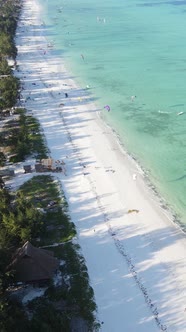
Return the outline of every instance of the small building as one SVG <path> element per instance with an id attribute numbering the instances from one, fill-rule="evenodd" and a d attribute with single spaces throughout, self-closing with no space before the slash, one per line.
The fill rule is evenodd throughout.
<path id="1" fill-rule="evenodd" d="M 42 172 L 43 171 L 43 167 L 41 163 L 36 163 L 35 166 L 35 171 L 38 172 Z"/>
<path id="2" fill-rule="evenodd" d="M 58 259 L 53 256 L 53 252 L 48 250 L 42 249 L 34 247 L 28 240 L 23 246 L 16 251 L 10 264 L 7 268 L 8 271 L 13 270 L 15 271 L 15 275 L 16 281 L 23 282 L 27 282 L 27 283 L 39 281 L 44 281 L 52 278 L 54 273 L 57 269 L 59 267 L 59 263 Z"/>
<path id="3" fill-rule="evenodd" d="M 1 177 L 5 177 L 14 176 L 14 170 L 9 168 L 1 168 L 0 171 L 0 175 Z"/>
<path id="4" fill-rule="evenodd" d="M 25 173 L 31 173 L 32 171 L 31 165 L 27 165 L 23 166 Z"/>
<path id="5" fill-rule="evenodd" d="M 52 158 L 49 158 L 45 159 L 41 159 L 41 162 L 42 166 L 43 166 L 49 169 L 52 169 L 53 165 L 53 159 Z"/>

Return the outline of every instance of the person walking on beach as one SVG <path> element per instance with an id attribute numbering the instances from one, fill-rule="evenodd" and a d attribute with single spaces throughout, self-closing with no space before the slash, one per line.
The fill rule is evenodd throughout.
<path id="1" fill-rule="evenodd" d="M 68 93 L 65 93 L 65 97 L 67 98 L 68 97 Z"/>

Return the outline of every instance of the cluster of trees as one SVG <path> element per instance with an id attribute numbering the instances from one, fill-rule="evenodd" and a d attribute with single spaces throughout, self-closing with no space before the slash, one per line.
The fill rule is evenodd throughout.
<path id="1" fill-rule="evenodd" d="M 37 159 L 47 158 L 48 154 L 48 150 L 47 148 L 41 132 L 40 131 L 40 126 L 39 121 L 32 116 L 27 116 L 25 108 L 14 108 L 13 112 L 14 112 L 15 117 L 9 120 L 1 127 L 0 136 L 0 147 L 3 150 L 0 152 L 0 167 L 5 165 L 6 161 L 7 155 L 10 154 L 9 159 L 10 162 L 17 162 L 25 160 L 26 157 L 33 154 Z M 8 117 L 12 111 L 7 111 Z M 6 156 L 5 153 L 1 152 L 6 150 Z"/>
<path id="2" fill-rule="evenodd" d="M 43 221 L 43 216 L 33 205 L 30 201 L 28 201 L 22 193 L 18 193 L 16 197 L 12 196 L 6 189 L 1 189 L 0 192 L 0 331 L 10 331 L 15 330 L 15 325 L 21 313 L 24 318 L 24 314 L 21 309 L 12 304 L 6 295 L 5 291 L 7 287 L 14 279 L 13 272 L 7 272 L 7 267 L 11 260 L 12 254 L 14 253 L 15 249 L 23 245 L 25 241 L 34 239 L 45 231 L 45 225 Z M 27 319 L 25 318 L 21 324 L 26 324 Z M 10 312 L 11 314 L 11 320 L 10 317 Z"/>
<path id="3" fill-rule="evenodd" d="M 0 71 L 0 118 L 3 118 L 6 112 L 12 108 L 17 102 L 20 96 L 20 80 L 14 76 L 12 67 L 9 65 L 8 60 L 11 59 L 16 63 L 16 59 L 17 51 L 14 39 L 18 20 L 21 9 L 21 0 L 0 0 Z M 44 145 L 42 137 L 38 135 L 37 139 L 33 139 L 30 134 L 30 127 L 28 124 L 28 118 L 22 112 L 19 119 L 19 122 L 16 128 L 11 127 L 7 136 L 9 138 L 9 142 L 5 140 L 1 132 L 0 143 L 2 147 L 6 147 L 10 142 L 9 146 L 14 150 L 10 152 L 17 156 L 11 161 L 15 162 L 24 160 L 26 156 L 33 152 L 34 154 L 39 148 L 40 152 L 39 155 L 46 158 L 46 149 Z M 1 150 L 0 155 L 0 166 L 3 166 L 5 162 L 5 156 Z M 39 127 L 36 123 L 34 127 Z M 3 143 L 1 142 L 3 137 Z"/>
<path id="4" fill-rule="evenodd" d="M 17 99 L 19 95 L 19 80 L 13 76 L 11 68 L 8 65 L 7 59 L 11 58 L 15 60 L 17 53 L 17 51 L 14 39 L 18 19 L 21 7 L 20 1 L 6 0 L 0 0 L 0 9 L 1 7 L 0 16 L 0 113 L 3 109 L 11 107 L 15 104 Z"/>
<path id="5" fill-rule="evenodd" d="M 13 247 L 17 247 L 24 243 L 24 242 L 28 240 L 30 241 L 40 235 L 41 231 L 44 231 L 43 226 L 43 215 L 36 209 L 34 207 L 32 203 L 26 199 L 24 195 L 20 193 L 18 193 L 14 201 L 12 201 L 12 197 L 9 192 L 5 189 L 0 190 L 0 249 L 9 251 L 9 248 Z"/>
<path id="6" fill-rule="evenodd" d="M 26 112 L 22 109 L 20 109 L 21 113 L 19 117 L 18 126 L 10 129 L 9 132 L 10 132 L 9 141 L 8 143 L 11 147 L 12 152 L 16 155 L 11 158 L 11 161 L 16 162 L 24 160 L 26 156 L 28 156 L 30 151 L 31 151 L 30 129 L 27 123 L 27 117 L 24 113 Z"/>
<path id="7" fill-rule="evenodd" d="M 0 111 L 4 110 L 4 109 L 13 107 L 15 104 L 19 95 L 19 79 L 11 75 L 2 77 L 0 76 Z M 1 49 L 0 51 L 1 53 Z"/>
<path id="8" fill-rule="evenodd" d="M 23 208 L 22 202 L 22 198 L 17 197 L 17 203 L 12 205 L 12 198 L 7 190 L 1 187 L 0 192 L 0 330 L 4 332 L 12 330 L 12 323 L 17 315 L 24 317 L 20 310 L 15 309 L 6 297 L 5 290 L 10 281 L 11 274 L 6 271 L 6 265 L 10 262 L 10 258 L 15 247 L 15 244 L 19 245 L 25 238 L 30 236 L 36 231 L 32 224 L 31 220 L 37 220 L 39 227 L 41 226 L 39 217 L 37 211 L 33 210 L 27 203 Z M 17 50 L 15 45 L 14 38 L 21 6 L 21 0 L 0 0 L 0 82 L 0 117 L 2 110 L 14 106 L 19 95 L 19 80 L 13 76 L 12 70 L 7 60 L 11 58 L 15 60 L 17 54 Z M 1 165 L 3 165 L 5 157 L 1 151 L 0 160 Z M 19 221 L 17 218 L 19 214 Z"/>
<path id="9" fill-rule="evenodd" d="M 27 240 L 33 242 L 42 235 L 47 233 L 47 227 L 46 223 L 47 217 L 35 208 L 35 204 L 30 200 L 20 191 L 13 195 L 9 191 L 5 189 L 2 178 L 0 176 L 0 331 L 4 332 L 21 331 L 35 332 L 48 331 L 70 331 L 69 321 L 70 323 L 71 316 L 80 314 L 92 324 L 94 320 L 93 312 L 96 308 L 93 298 L 93 291 L 89 284 L 89 280 L 87 270 L 82 258 L 77 255 L 71 243 L 67 243 L 66 255 L 65 253 L 64 246 L 62 251 L 65 259 L 70 260 L 67 265 L 69 269 L 65 273 L 77 276 L 76 281 L 73 276 L 71 290 L 67 295 L 62 288 L 59 293 L 59 288 L 55 290 L 53 286 L 53 295 L 49 294 L 47 298 L 38 301 L 38 305 L 34 303 L 33 317 L 30 321 L 21 305 L 14 303 L 7 295 L 7 288 L 14 280 L 14 271 L 7 271 L 7 266 L 10 264 L 13 254 L 17 248 L 22 246 Z M 20 83 L 18 79 L 13 76 L 13 70 L 9 65 L 7 60 L 11 58 L 15 61 L 17 53 L 14 37 L 21 8 L 21 0 L 0 0 L 0 118 L 4 111 L 14 106 L 19 98 Z M 12 147 L 17 159 L 11 161 L 22 161 L 30 152 L 37 153 L 41 157 L 46 157 L 47 151 L 41 136 L 38 135 L 39 128 L 39 124 L 34 122 L 34 118 L 27 117 L 24 109 L 19 109 L 20 114 L 19 119 L 11 128 L 8 128 L 8 133 L 2 131 L 0 137 L 0 147 L 6 147 L 10 144 Z M 67 297 L 70 304 L 68 311 L 60 312 L 52 303 L 52 296 L 57 299 L 61 299 Z M 67 237 L 71 238 L 74 231 L 73 226 L 63 223 L 64 228 L 62 229 L 63 235 L 67 233 Z M 6 160 L 5 156 L 0 150 L 0 166 L 3 166 Z M 49 212 L 48 217 L 53 218 L 52 222 L 54 223 L 56 217 Z M 75 313 L 72 314 L 72 307 L 74 307 Z"/>
<path id="10" fill-rule="evenodd" d="M 15 249 L 22 245 L 25 241 L 29 240 L 29 241 L 38 236 L 44 231 L 43 215 L 35 208 L 31 202 L 27 200 L 23 194 L 19 193 L 14 198 L 9 192 L 9 191 L 4 188 L 0 190 L 0 260 L 2 264 L 3 261 L 7 262 Z M 1 273 L 5 272 L 6 263 L 4 266 L 1 265 Z"/>
<path id="11" fill-rule="evenodd" d="M 14 40 L 15 33 L 20 12 L 21 8 L 21 1 L 19 0 L 0 0 L 0 6 L 1 10 L 0 19 L 0 36 L 1 34 L 0 42 L 1 56 L 7 57 L 5 56 L 11 57 L 15 59 L 16 55 L 17 55 L 17 51 Z"/>

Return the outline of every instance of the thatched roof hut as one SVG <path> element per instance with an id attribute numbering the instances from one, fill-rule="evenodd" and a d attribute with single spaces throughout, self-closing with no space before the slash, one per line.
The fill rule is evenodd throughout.
<path id="1" fill-rule="evenodd" d="M 59 262 L 57 258 L 53 257 L 53 252 L 47 250 L 34 247 L 31 243 L 27 241 L 22 247 L 17 250 L 10 265 L 8 266 L 7 270 L 15 270 L 15 276 L 17 281 L 28 282 L 38 281 L 45 280 L 52 278 L 54 273 L 59 266 Z"/>

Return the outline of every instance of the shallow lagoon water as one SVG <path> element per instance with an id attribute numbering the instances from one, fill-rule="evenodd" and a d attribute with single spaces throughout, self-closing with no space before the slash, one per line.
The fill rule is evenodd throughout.
<path id="1" fill-rule="evenodd" d="M 89 91 L 97 106 L 103 112 L 103 117 L 118 134 L 121 142 L 147 172 L 152 182 L 170 206 L 177 214 L 183 224 L 186 224 L 186 46 L 185 42 L 186 32 L 186 1 L 182 0 L 173 1 L 111 0 L 93 0 L 72 0 L 66 1 L 56 0 L 50 1 L 38 0 L 43 8 L 43 19 L 50 28 L 51 40 L 78 83 L 83 87 L 90 86 Z M 103 108 L 105 104 L 109 104 L 112 111 L 108 113 Z M 132 102 L 131 96 L 136 96 Z M 184 114 L 177 115 L 180 111 Z"/>

